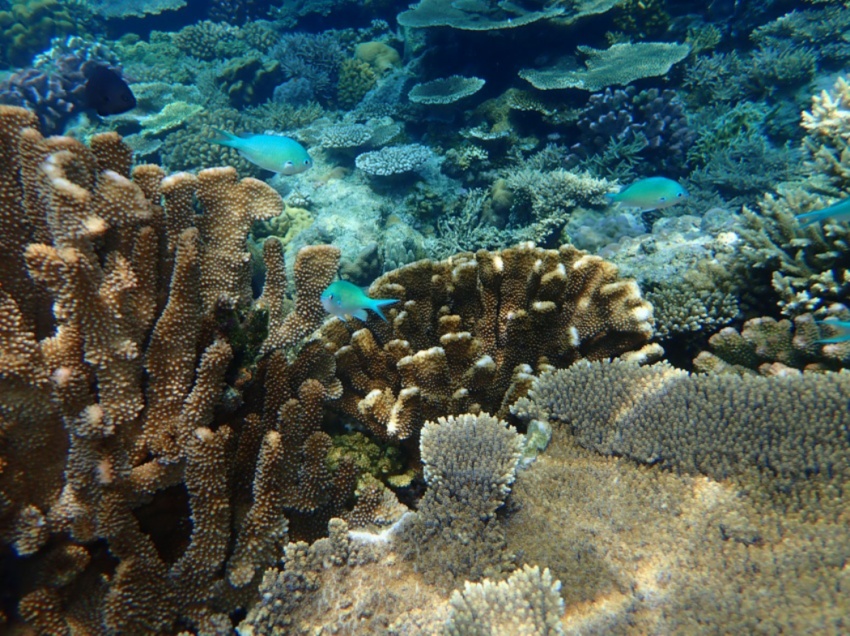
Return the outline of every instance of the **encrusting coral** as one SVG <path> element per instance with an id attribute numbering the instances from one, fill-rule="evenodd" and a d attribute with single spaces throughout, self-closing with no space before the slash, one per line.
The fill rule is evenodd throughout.
<path id="1" fill-rule="evenodd" d="M 633 281 L 619 279 L 615 265 L 566 245 L 559 250 L 544 250 L 526 244 L 497 252 L 463 253 L 438 262 L 422 260 L 388 273 L 376 280 L 370 288 L 372 297 L 400 299 L 398 303 L 385 309 L 389 322 L 370 317 L 364 329 L 336 319 L 324 324 L 319 337 L 336 356 L 337 372 L 345 391 L 334 407 L 381 439 L 400 440 L 414 438 L 426 420 L 452 414 L 483 412 L 506 417 L 509 405 L 527 389 L 532 373 L 551 366 L 564 367 L 581 358 L 595 360 L 625 354 L 642 358 L 657 352 L 657 346 L 647 345 L 652 333 L 652 312 Z"/>
<path id="2" fill-rule="evenodd" d="M 323 403 L 341 394 L 332 356 L 309 345 L 289 363 L 283 350 L 274 351 L 253 368 L 220 320 L 221 311 L 262 315 L 262 308 L 251 308 L 246 236 L 252 220 L 272 217 L 283 208 L 278 194 L 260 181 L 238 178 L 231 167 L 167 176 L 155 165 L 131 166 L 131 153 L 115 133 L 93 136 L 90 149 L 67 137 L 41 138 L 34 115 L 16 107 L 0 107 L 0 221 L 2 249 L 0 256 L 0 428 L 2 443 L 0 534 L 18 555 L 16 566 L 26 573 L 17 592 L 19 617 L 44 634 L 170 631 L 179 621 L 207 634 L 229 624 L 227 613 L 256 595 L 255 573 L 274 562 L 289 533 L 312 538 L 325 532 L 330 516 L 342 514 L 355 489 L 356 468 L 344 457 L 333 473 L 323 466 L 331 441 L 320 429 Z M 317 319 L 318 288 L 305 283 L 331 279 L 339 254 L 330 247 L 315 247 L 296 260 L 296 318 L 282 317 L 267 304 L 278 343 L 291 346 Z M 267 280 L 265 300 L 284 298 L 282 273 Z M 192 528 L 164 535 L 161 528 Z M 195 198 L 204 211 L 196 215 Z"/>

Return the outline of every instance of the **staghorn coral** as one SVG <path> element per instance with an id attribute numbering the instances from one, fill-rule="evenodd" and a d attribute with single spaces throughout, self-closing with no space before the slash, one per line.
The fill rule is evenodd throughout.
<path id="1" fill-rule="evenodd" d="M 542 171 L 531 165 L 507 172 L 505 176 L 505 187 L 513 194 L 511 212 L 523 221 L 521 227 L 514 231 L 517 236 L 536 243 L 547 241 L 554 234 L 562 229 L 573 212 L 580 207 L 602 206 L 606 203 L 605 194 L 611 190 L 612 184 L 608 180 L 593 177 L 590 173 L 577 173 L 559 168 L 554 170 Z"/>
<path id="2" fill-rule="evenodd" d="M 817 55 L 831 66 L 840 64 L 850 58 L 850 46 L 842 35 L 850 25 L 850 8 L 839 2 L 820 8 L 810 8 L 791 11 L 782 16 L 755 29 L 750 38 L 762 46 L 790 46 L 803 49 L 812 47 L 817 51 Z"/>
<path id="3" fill-rule="evenodd" d="M 465 253 L 438 262 L 423 260 L 382 276 L 370 287 L 372 297 L 397 298 L 401 301 L 387 310 L 388 324 L 370 317 L 365 328 L 332 319 L 320 330 L 320 338 L 335 355 L 344 393 L 334 407 L 364 426 L 377 438 L 396 440 L 414 439 L 425 421 L 450 414 L 487 412 L 505 418 L 509 404 L 524 392 L 533 369 L 567 366 L 580 358 L 601 359 L 640 349 L 652 334 L 650 305 L 641 299 L 634 281 L 619 280 L 615 266 L 568 246 L 548 251 L 525 244 L 498 252 Z"/>
<path id="4" fill-rule="evenodd" d="M 848 423 L 846 403 L 850 395 L 850 375 L 844 373 L 789 375 L 769 377 L 722 375 L 691 375 L 663 363 L 642 367 L 623 361 L 584 362 L 567 369 L 542 374 L 528 394 L 514 405 L 514 412 L 527 421 L 537 419 L 567 426 L 578 443 L 599 453 L 627 456 L 635 461 L 686 473 L 707 475 L 717 480 L 733 479 L 765 504 L 784 509 L 805 509 L 816 498 L 820 515 L 842 515 L 841 493 L 850 478 L 850 442 L 845 434 Z"/>
<path id="5" fill-rule="evenodd" d="M 745 262 L 749 264 L 754 283 L 760 287 L 766 284 L 773 290 L 762 290 L 762 294 L 775 301 L 784 314 L 791 317 L 810 312 L 821 318 L 833 304 L 846 304 L 848 277 L 848 230 L 843 224 L 827 222 L 822 230 L 818 227 L 801 228 L 793 216 L 827 206 L 829 199 L 812 195 L 800 188 L 791 188 L 779 196 L 765 195 L 759 203 L 759 213 L 753 212 L 745 206 L 742 211 L 744 224 L 739 232 L 745 243 L 741 253 Z"/>
<path id="6" fill-rule="evenodd" d="M 168 176 L 157 166 L 137 166 L 131 171 L 132 154 L 115 133 L 92 137 L 90 149 L 67 137 L 41 138 L 31 112 L 2 106 L 0 120 L 3 169 L 0 201 L 3 253 L 0 262 L 0 434 L 0 536 L 16 549 L 23 578 L 14 598 L 20 618 L 44 633 L 116 633 L 169 632 L 179 624 L 207 633 L 231 627 L 226 613 L 247 605 L 255 595 L 254 577 L 274 561 L 287 536 L 312 538 L 325 533 L 329 517 L 343 513 L 354 492 L 357 469 L 344 457 L 333 472 L 324 467 L 331 439 L 320 430 L 323 405 L 341 394 L 331 354 L 310 346 L 288 362 L 284 350 L 275 350 L 256 367 L 240 357 L 240 346 L 217 321 L 222 301 L 250 314 L 249 262 L 240 251 L 247 233 L 246 220 L 282 207 L 272 188 L 249 178 L 238 182 L 232 167 Z M 296 311 L 315 321 L 319 292 L 296 279 Z M 284 298 L 284 280 L 268 279 L 265 300 Z M 312 273 L 316 277 L 332 275 L 336 256 L 331 249 L 328 260 L 305 259 L 330 270 Z"/>

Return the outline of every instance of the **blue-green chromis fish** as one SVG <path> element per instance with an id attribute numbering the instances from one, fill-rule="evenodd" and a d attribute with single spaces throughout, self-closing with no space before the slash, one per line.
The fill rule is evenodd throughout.
<path id="1" fill-rule="evenodd" d="M 819 210 L 796 215 L 796 218 L 802 227 L 803 227 L 829 219 L 841 222 L 850 221 L 850 199 L 845 199 L 833 205 Z"/>
<path id="2" fill-rule="evenodd" d="M 346 322 L 345 316 L 352 316 L 362 321 L 366 321 L 368 317 L 366 311 L 370 310 L 377 314 L 382 320 L 387 321 L 380 307 L 398 302 L 396 299 L 374 299 L 369 297 L 363 289 L 347 281 L 339 280 L 330 284 L 321 295 L 321 302 L 327 312 Z"/>
<path id="3" fill-rule="evenodd" d="M 850 321 L 830 320 L 814 322 L 820 327 L 825 326 L 831 327 L 834 331 L 835 335 L 825 338 L 816 340 L 815 343 L 826 344 L 830 344 L 841 343 L 850 341 Z"/>
<path id="4" fill-rule="evenodd" d="M 217 136 L 209 140 L 211 143 L 234 148 L 239 154 L 252 163 L 264 169 L 286 175 L 294 175 L 305 171 L 311 167 L 313 163 L 306 149 L 299 143 L 293 139 L 283 136 L 255 134 L 239 136 L 217 129 L 213 129 Z"/>
<path id="5" fill-rule="evenodd" d="M 682 201 L 689 196 L 687 191 L 676 181 L 663 177 L 650 177 L 633 183 L 618 193 L 605 195 L 610 201 L 620 203 L 626 207 L 639 208 L 644 211 L 666 208 Z"/>

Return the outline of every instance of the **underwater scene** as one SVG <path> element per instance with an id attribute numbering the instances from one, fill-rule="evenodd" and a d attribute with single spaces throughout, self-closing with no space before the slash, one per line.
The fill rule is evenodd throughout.
<path id="1" fill-rule="evenodd" d="M 433 636 L 850 634 L 850 0 L 0 0 L 0 635 L 178 635 L 182 636 L 353 635 Z"/>

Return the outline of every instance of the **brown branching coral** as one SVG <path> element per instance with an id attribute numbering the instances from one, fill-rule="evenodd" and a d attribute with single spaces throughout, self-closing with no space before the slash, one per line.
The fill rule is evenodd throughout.
<path id="1" fill-rule="evenodd" d="M 222 305 L 241 312 L 251 303 L 248 255 L 243 246 L 251 222 L 283 208 L 279 197 L 269 186 L 253 179 L 239 180 L 231 167 L 167 177 L 156 165 L 131 168 L 131 155 L 118 135 L 95 136 L 89 148 L 69 138 L 42 138 L 31 115 L 20 109 L 0 107 L 2 253 L 0 268 L 0 537 L 15 550 L 23 573 L 17 599 L 19 617 L 43 634 L 170 632 L 179 624 L 207 634 L 232 630 L 228 613 L 256 596 L 256 573 L 275 561 L 290 529 L 305 526 L 304 537 L 324 534 L 330 516 L 342 513 L 353 492 L 356 470 L 344 461 L 334 474 L 323 467 L 330 441 L 320 429 L 323 404 L 341 394 L 331 354 L 310 346 L 289 363 L 283 351 L 273 352 L 256 370 L 257 382 L 244 381 L 239 399 L 223 400 L 237 389 L 227 386 L 236 351 L 214 316 Z M 314 323 L 319 292 L 296 275 L 296 323 Z M 336 252 L 322 250 L 301 260 L 319 281 L 334 275 Z M 282 300 L 284 280 L 268 280 L 265 298 Z M 203 214 L 195 215 L 195 198 Z"/>
<path id="2" fill-rule="evenodd" d="M 603 359 L 640 349 L 651 337 L 651 309 L 633 281 L 619 279 L 614 265 L 568 246 L 552 251 L 524 245 L 499 252 L 464 253 L 439 262 L 423 260 L 382 276 L 370 287 L 373 297 L 400 299 L 388 311 L 389 323 L 370 317 L 366 328 L 351 330 L 351 326 L 334 319 L 322 328 L 321 339 L 333 350 L 344 392 L 335 408 L 366 426 L 376 437 L 401 441 L 415 436 L 425 420 L 449 414 L 487 412 L 504 418 L 510 404 L 526 390 L 532 371 L 550 366 L 565 367 L 579 359 Z"/>

